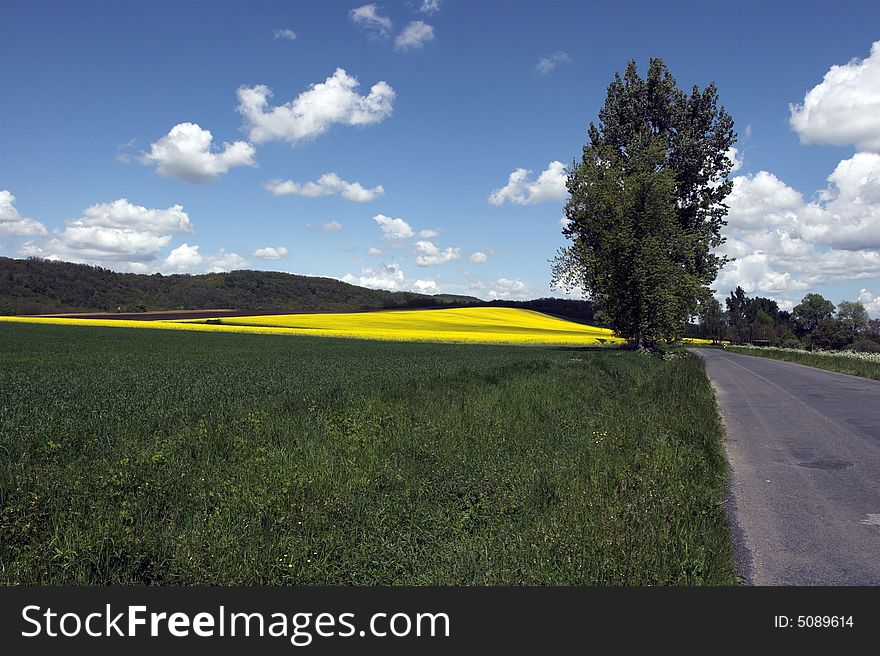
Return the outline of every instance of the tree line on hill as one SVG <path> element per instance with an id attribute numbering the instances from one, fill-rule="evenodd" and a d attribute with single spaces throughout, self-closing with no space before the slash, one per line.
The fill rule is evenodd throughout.
<path id="1" fill-rule="evenodd" d="M 715 341 L 728 340 L 735 344 L 771 345 L 779 347 L 830 350 L 851 350 L 880 353 L 880 319 L 870 319 L 864 305 L 857 301 L 842 301 L 836 306 L 818 293 L 808 293 L 790 312 L 780 309 L 776 301 L 759 296 L 750 299 L 739 285 L 725 300 L 725 309 L 713 296 L 703 302 L 698 325 L 691 326 L 691 335 Z"/>
<path id="2" fill-rule="evenodd" d="M 83 312 L 140 312 L 170 310 L 199 310 L 224 308 L 250 310 L 332 311 L 337 312 L 388 309 L 425 309 L 470 306 L 497 306 L 530 309 L 584 322 L 593 321 L 593 311 L 590 302 L 566 299 L 546 298 L 527 301 L 484 300 L 471 296 L 444 294 L 429 295 L 410 292 L 394 292 L 365 288 L 333 279 L 283 273 L 247 270 L 197 275 L 179 274 L 174 275 L 121 273 L 95 266 L 34 258 L 18 259 L 0 257 L 0 315 L 26 315 Z"/>

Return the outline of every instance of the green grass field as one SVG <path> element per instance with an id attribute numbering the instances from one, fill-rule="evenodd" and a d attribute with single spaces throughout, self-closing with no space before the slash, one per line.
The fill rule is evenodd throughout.
<path id="1" fill-rule="evenodd" d="M 730 345 L 725 348 L 732 352 L 759 357 L 763 357 L 791 362 L 835 372 L 858 376 L 876 380 L 880 380 L 880 357 L 876 354 L 831 351 L 823 352 L 808 352 L 800 350 L 762 347 L 745 347 Z"/>
<path id="2" fill-rule="evenodd" d="M 701 362 L 688 354 L 663 359 L 618 351 L 380 342 L 304 337 L 3 324 L 0 335 L 0 584 L 735 584 L 729 532 L 721 502 L 725 480 L 720 421 Z"/>

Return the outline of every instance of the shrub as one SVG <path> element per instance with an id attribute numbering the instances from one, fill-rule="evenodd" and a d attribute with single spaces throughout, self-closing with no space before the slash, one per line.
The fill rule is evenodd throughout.
<path id="1" fill-rule="evenodd" d="M 781 348 L 787 348 L 798 349 L 802 348 L 801 342 L 793 333 L 789 332 L 781 337 L 776 345 Z"/>
<path id="2" fill-rule="evenodd" d="M 865 338 L 861 338 L 852 343 L 847 349 L 858 352 L 871 353 L 880 353 L 880 343 L 870 339 Z"/>

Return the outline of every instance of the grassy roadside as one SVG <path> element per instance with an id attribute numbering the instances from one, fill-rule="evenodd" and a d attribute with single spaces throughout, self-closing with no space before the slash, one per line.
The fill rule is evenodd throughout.
<path id="1" fill-rule="evenodd" d="M 661 359 L 621 351 L 375 342 L 318 338 L 5 324 L 0 333 L 0 584 L 548 584 L 647 585 L 735 583 L 730 538 L 721 500 L 726 475 L 718 413 L 701 361 L 687 354 Z"/>
<path id="2" fill-rule="evenodd" d="M 728 346 L 724 349 L 730 352 L 781 360 L 836 372 L 853 375 L 876 380 L 880 380 L 880 357 L 876 354 L 868 354 L 848 352 L 811 352 L 793 349 L 785 349 L 773 347 L 758 347 Z"/>

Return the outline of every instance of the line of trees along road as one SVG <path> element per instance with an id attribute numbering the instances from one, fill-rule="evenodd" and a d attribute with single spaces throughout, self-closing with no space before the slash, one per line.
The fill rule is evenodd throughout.
<path id="1" fill-rule="evenodd" d="M 726 340 L 740 344 L 748 343 L 793 348 L 832 350 L 847 349 L 880 353 L 880 319 L 870 319 L 864 305 L 857 301 L 842 301 L 836 306 L 819 294 L 809 293 L 790 312 L 779 309 L 777 301 L 759 296 L 750 298 L 739 285 L 725 300 L 725 308 L 713 297 L 703 302 L 698 325 L 693 332 L 697 336 L 716 341 Z"/>

